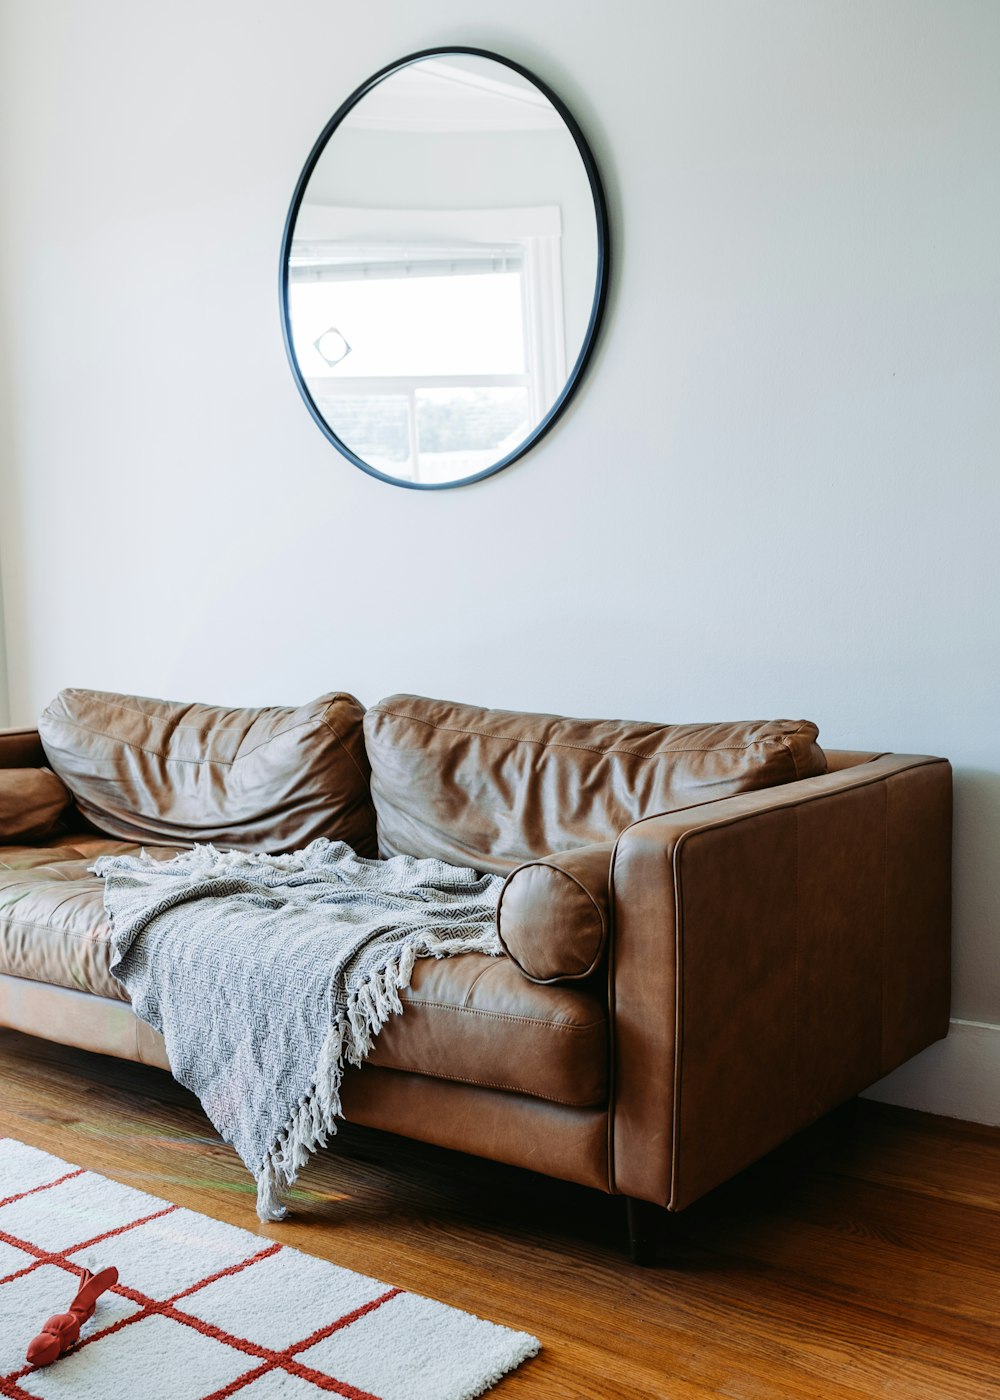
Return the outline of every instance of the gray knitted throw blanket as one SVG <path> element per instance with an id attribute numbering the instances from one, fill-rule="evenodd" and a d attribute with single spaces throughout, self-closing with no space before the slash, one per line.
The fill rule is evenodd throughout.
<path id="1" fill-rule="evenodd" d="M 104 880 L 104 903 L 111 920 L 112 968 L 139 1016 L 163 1034 L 174 1077 L 196 1093 L 218 1132 L 233 1145 L 258 1183 L 258 1214 L 263 1221 L 283 1218 L 282 1198 L 308 1158 L 336 1132 L 343 1067 L 363 1062 L 385 1022 L 403 1009 L 398 992 L 409 985 L 415 958 L 475 952 L 499 955 L 494 915 L 503 878 L 405 856 L 384 860 L 361 859 L 346 844 L 319 839 L 297 853 L 277 856 L 222 853 L 204 844 L 163 863 L 146 856 L 100 858 L 92 869 Z"/>

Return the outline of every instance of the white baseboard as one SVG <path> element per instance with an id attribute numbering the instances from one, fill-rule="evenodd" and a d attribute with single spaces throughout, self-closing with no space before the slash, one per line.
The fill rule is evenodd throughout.
<path id="1" fill-rule="evenodd" d="M 866 1091 L 864 1097 L 940 1115 L 993 1125 L 1000 1124 L 1000 1025 L 953 1018 L 947 1039 L 931 1046 Z"/>

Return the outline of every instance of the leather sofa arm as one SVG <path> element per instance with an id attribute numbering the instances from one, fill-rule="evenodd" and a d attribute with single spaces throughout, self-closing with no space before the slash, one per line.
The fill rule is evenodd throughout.
<path id="1" fill-rule="evenodd" d="M 0 769 L 27 768 L 36 768 L 47 766 L 48 762 L 37 730 L 25 728 L 0 728 Z"/>
<path id="2" fill-rule="evenodd" d="M 47 759 L 38 732 L 30 729 L 0 729 L 0 845 L 40 839 L 59 829 L 72 803 L 71 794 L 64 784 L 47 766 Z"/>
<path id="3" fill-rule="evenodd" d="M 640 821 L 620 835 L 612 867 L 614 925 L 610 977 L 615 1056 L 611 1151 L 614 1187 L 630 1196 L 681 1209 L 947 1032 L 950 983 L 951 768 L 939 758 L 887 755 L 833 773 Z"/>

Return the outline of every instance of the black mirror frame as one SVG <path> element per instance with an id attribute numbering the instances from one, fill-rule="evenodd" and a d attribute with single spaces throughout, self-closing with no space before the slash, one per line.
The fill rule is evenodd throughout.
<path id="1" fill-rule="evenodd" d="M 283 233 L 280 256 L 279 279 L 282 331 L 286 353 L 299 391 L 313 419 L 330 442 L 357 467 L 369 475 L 393 485 L 415 490 L 440 490 L 463 486 L 485 479 L 519 460 L 552 428 L 578 386 L 594 349 L 607 299 L 610 257 L 607 205 L 594 157 L 578 124 L 561 99 L 548 86 L 522 65 L 488 50 L 464 46 L 442 46 L 415 52 L 382 68 L 354 91 L 334 113 L 315 142 L 296 184 Z M 584 164 L 594 202 L 597 231 L 597 271 L 594 298 L 582 346 L 564 386 L 551 408 L 519 446 L 487 469 L 455 481 L 430 483 L 404 481 L 383 473 L 359 457 L 336 435 L 314 402 L 297 361 L 292 341 L 288 300 L 288 269 L 293 231 L 308 182 L 331 136 L 346 116 L 371 89 L 392 74 L 422 59 L 458 54 L 485 58 L 504 65 L 530 81 L 551 103 L 569 129 Z"/>

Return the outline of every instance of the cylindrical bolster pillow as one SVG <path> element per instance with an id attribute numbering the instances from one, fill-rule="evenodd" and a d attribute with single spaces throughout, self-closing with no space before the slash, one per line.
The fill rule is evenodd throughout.
<path id="1" fill-rule="evenodd" d="M 604 955 L 609 929 L 609 876 L 613 843 L 604 843 L 575 849 L 524 864 L 509 875 L 502 889 L 497 912 L 498 933 L 503 947 L 528 979 L 539 984 L 583 979 L 597 969 Z"/>

